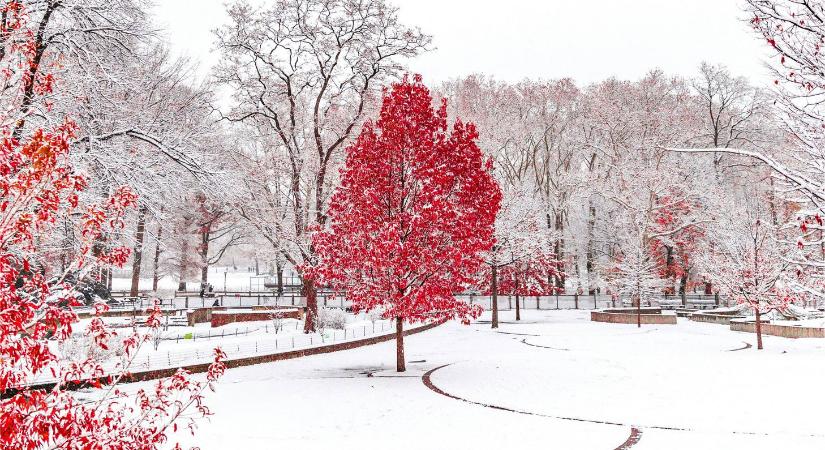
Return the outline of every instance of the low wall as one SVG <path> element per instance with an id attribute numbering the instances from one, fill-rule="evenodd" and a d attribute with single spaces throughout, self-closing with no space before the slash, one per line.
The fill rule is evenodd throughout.
<path id="1" fill-rule="evenodd" d="M 675 311 L 677 317 L 687 317 L 697 311 L 697 309 L 683 308 L 676 308 Z"/>
<path id="2" fill-rule="evenodd" d="M 591 321 L 598 322 L 612 323 L 629 324 L 637 324 L 638 317 L 636 313 L 613 312 L 601 311 L 591 311 Z M 643 313 L 640 317 L 641 324 L 677 324 L 677 315 L 667 314 Z"/>
<path id="3" fill-rule="evenodd" d="M 297 319 L 303 319 L 304 313 L 304 307 L 283 306 L 279 306 L 275 307 L 270 305 L 257 305 L 250 308 L 254 311 L 270 311 L 274 309 L 283 309 L 291 311 L 296 310 L 298 311 L 298 315 Z"/>
<path id="4" fill-rule="evenodd" d="M 634 307 L 628 307 L 626 308 L 607 308 L 600 310 L 600 312 L 611 313 L 620 313 L 635 314 L 639 311 L 641 311 L 641 314 L 662 314 L 662 307 L 642 307 L 638 309 Z"/>
<path id="5" fill-rule="evenodd" d="M 688 314 L 688 319 L 695 322 L 711 323 L 725 325 L 729 325 L 732 319 L 741 319 L 745 316 L 728 315 L 724 314 L 700 313 L 694 313 L 689 315 Z"/>
<path id="6" fill-rule="evenodd" d="M 213 311 L 223 311 L 227 309 L 226 307 L 209 307 L 205 308 L 198 308 L 187 311 L 187 322 L 189 326 L 193 326 L 199 323 L 207 323 L 212 321 L 212 315 Z"/>
<path id="7" fill-rule="evenodd" d="M 763 323 L 761 326 L 763 334 L 788 338 L 825 338 L 825 328 L 819 328 Z M 734 322 L 729 323 L 732 331 L 755 333 L 756 324 L 748 322 Z"/>
<path id="8" fill-rule="evenodd" d="M 270 308 L 265 310 L 233 311 L 232 310 L 222 311 L 214 311 L 211 315 L 211 327 L 217 327 L 232 323 L 243 322 L 268 321 L 272 319 L 273 312 Z M 282 308 L 281 318 L 300 319 L 300 310 L 293 308 Z"/>

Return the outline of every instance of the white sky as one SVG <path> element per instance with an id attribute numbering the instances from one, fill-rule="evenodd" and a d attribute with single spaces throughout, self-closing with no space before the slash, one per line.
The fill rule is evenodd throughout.
<path id="1" fill-rule="evenodd" d="M 525 78 L 551 78 L 572 77 L 581 85 L 613 76 L 625 79 L 637 79 L 653 68 L 660 68 L 669 74 L 692 76 L 701 60 L 725 64 L 734 74 L 748 76 L 757 84 L 769 81 L 762 63 L 768 58 L 767 49 L 742 20 L 741 0 L 388 0 L 400 8 L 399 14 L 403 23 L 418 26 L 433 36 L 436 49 L 408 63 L 410 70 L 423 74 L 425 82 L 432 84 L 451 78 L 476 72 L 483 72 L 508 81 L 516 81 Z M 212 51 L 213 41 L 212 30 L 225 21 L 224 0 L 157 0 L 157 19 L 159 26 L 164 27 L 174 50 L 199 62 L 200 74 L 206 74 L 219 57 Z M 267 0 L 252 0 L 257 4 Z"/>

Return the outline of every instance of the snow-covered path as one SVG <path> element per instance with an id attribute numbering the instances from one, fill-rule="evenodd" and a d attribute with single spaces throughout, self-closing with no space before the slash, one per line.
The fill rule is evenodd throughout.
<path id="1" fill-rule="evenodd" d="M 590 323 L 586 311 L 523 311 L 524 321 L 514 324 L 508 312 L 498 333 L 483 320 L 468 327 L 453 323 L 407 338 L 408 373 L 395 374 L 393 341 L 354 350 L 230 370 L 207 402 L 216 414 L 208 421 L 201 421 L 198 435 L 185 443 L 198 445 L 204 450 L 302 448 L 359 449 L 373 447 L 403 449 L 440 448 L 463 449 L 512 448 L 616 449 L 629 438 L 632 425 L 642 430 L 641 440 L 632 449 L 773 449 L 780 448 L 809 449 L 825 447 L 820 408 L 825 398 L 825 388 L 819 379 L 825 366 L 822 341 L 766 338 L 766 351 L 738 350 L 754 336 L 731 332 L 724 326 L 681 321 L 677 326 L 647 326 L 639 330 L 632 326 Z M 430 371 L 431 388 L 426 386 L 422 377 Z M 434 388 L 464 401 L 435 392 Z"/>

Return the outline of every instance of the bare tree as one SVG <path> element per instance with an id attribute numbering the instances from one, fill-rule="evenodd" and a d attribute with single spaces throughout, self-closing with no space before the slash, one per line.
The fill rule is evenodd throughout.
<path id="1" fill-rule="evenodd" d="M 334 180 L 330 176 L 330 166 L 363 118 L 381 83 L 399 73 L 401 59 L 412 57 L 425 50 L 430 41 L 429 36 L 399 23 L 396 10 L 380 0 L 281 0 L 261 8 L 254 8 L 243 2 L 234 2 L 227 7 L 231 23 L 216 31 L 217 45 L 223 57 L 215 73 L 216 80 L 232 89 L 234 105 L 224 116 L 228 120 L 245 123 L 252 129 L 265 131 L 273 137 L 274 150 L 286 156 L 285 195 L 281 200 L 288 209 L 288 219 L 278 226 L 278 250 L 296 270 L 314 261 L 309 235 L 313 227 L 325 224 L 326 203 Z M 308 313 L 305 332 L 313 331 L 317 309 L 316 288 L 312 279 L 303 279 Z M 268 221 L 280 220 L 276 215 Z"/>

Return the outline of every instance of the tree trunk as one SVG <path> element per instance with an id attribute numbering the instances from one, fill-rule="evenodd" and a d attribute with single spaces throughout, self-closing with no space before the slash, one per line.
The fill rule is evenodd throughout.
<path id="1" fill-rule="evenodd" d="M 155 293 L 158 289 L 159 277 L 159 260 L 161 252 L 162 223 L 158 223 L 158 230 L 156 238 L 156 244 L 153 263 L 153 277 L 152 288 Z"/>
<path id="2" fill-rule="evenodd" d="M 497 280 L 497 265 L 493 264 L 491 267 L 491 278 L 492 310 L 492 328 L 495 329 L 499 327 L 498 312 Z"/>
<path id="3" fill-rule="evenodd" d="M 276 263 L 277 285 L 277 292 L 279 296 L 283 295 L 284 290 L 283 287 L 283 269 L 280 263 Z"/>
<path id="4" fill-rule="evenodd" d="M 515 295 L 516 303 L 516 313 L 515 315 L 516 319 L 514 320 L 519 321 L 520 321 L 520 303 L 519 305 L 520 298 L 519 294 L 517 294 Z"/>
<path id="5" fill-rule="evenodd" d="M 757 342 L 757 350 L 763 350 L 762 335 L 761 318 L 761 314 L 758 307 L 755 309 L 756 325 L 755 323 Z"/>
<path id="6" fill-rule="evenodd" d="M 637 312 L 637 327 L 640 328 L 641 326 L 641 297 L 637 296 L 635 300 Z"/>
<path id="7" fill-rule="evenodd" d="M 310 279 L 303 279 L 303 294 L 306 299 L 306 309 L 304 331 L 306 333 L 314 333 L 316 330 L 316 322 L 318 314 L 317 295 L 317 289 L 314 280 Z"/>
<path id="8" fill-rule="evenodd" d="M 260 275 L 259 262 L 258 258 L 255 258 L 255 275 L 258 276 Z"/>
<path id="9" fill-rule="evenodd" d="M 554 250 L 556 259 L 561 262 L 564 258 L 564 252 L 565 242 L 563 237 L 564 229 L 563 213 L 560 210 L 555 217 L 555 231 L 559 233 L 559 238 L 555 241 Z M 562 262 L 562 265 L 555 275 L 555 284 L 560 292 L 564 290 L 565 282 L 564 266 Z"/>
<path id="10" fill-rule="evenodd" d="M 188 236 L 184 236 L 181 242 L 180 254 L 179 269 L 179 284 L 178 291 L 186 291 L 186 283 L 188 276 L 187 272 L 189 268 L 189 241 Z"/>
<path id="11" fill-rule="evenodd" d="M 145 218 L 147 210 L 145 206 L 141 206 L 138 211 L 138 216 L 135 241 L 133 261 L 131 281 L 130 292 L 130 297 L 137 297 L 139 293 L 139 284 L 141 271 L 143 247 L 145 231 Z"/>
<path id="12" fill-rule="evenodd" d="M 396 350 L 397 368 L 397 372 L 405 372 L 406 370 L 405 363 L 404 346 L 403 323 L 403 319 L 400 317 L 396 317 L 396 342 L 397 346 Z"/>
<path id="13" fill-rule="evenodd" d="M 208 257 L 210 232 L 206 231 L 201 233 L 201 239 L 200 254 L 202 262 L 201 273 L 201 286 L 206 286 L 208 278 L 208 272 L 209 264 Z"/>
<path id="14" fill-rule="evenodd" d="M 595 265 L 594 263 L 595 255 L 593 242 L 594 238 L 594 233 L 596 213 L 596 208 L 590 205 L 589 210 L 589 214 L 587 230 L 588 236 L 586 255 L 586 267 L 588 278 L 588 294 L 593 295 L 596 293 L 594 280 L 595 276 Z"/>

